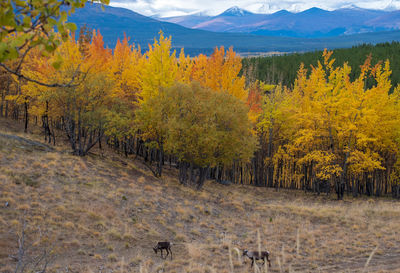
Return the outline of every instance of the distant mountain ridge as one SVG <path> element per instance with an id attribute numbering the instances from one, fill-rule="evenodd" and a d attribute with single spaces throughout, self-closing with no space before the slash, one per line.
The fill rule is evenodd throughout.
<path id="1" fill-rule="evenodd" d="M 192 15 L 164 18 L 159 18 L 159 20 L 179 24 L 188 28 L 205 30 L 216 32 L 225 32 L 248 33 L 259 35 L 285 36 L 292 37 L 315 38 L 364 33 L 369 32 L 400 30 L 400 11 L 372 10 L 355 7 L 342 8 L 332 11 L 323 10 L 315 7 L 298 13 L 294 13 L 284 10 L 279 11 L 272 14 L 261 14 L 253 13 L 235 6 L 216 16 L 206 16 Z"/>
<path id="2" fill-rule="evenodd" d="M 259 52 L 302 52 L 322 49 L 326 47 L 330 49 L 348 47 L 363 43 L 380 43 L 390 41 L 400 41 L 400 31 L 370 33 L 337 37 L 312 39 L 287 37 L 279 37 L 265 36 L 243 33 L 225 33 L 213 32 L 195 29 L 191 29 L 175 24 L 167 22 L 162 22 L 149 17 L 144 16 L 127 9 L 108 6 L 103 11 L 99 4 L 87 4 L 85 8 L 79 9 L 69 17 L 68 21 L 76 23 L 79 28 L 86 24 L 90 28 L 99 30 L 103 36 L 105 43 L 108 47 L 113 48 L 118 39 L 123 39 L 125 33 L 127 37 L 130 37 L 130 43 L 134 43 L 141 46 L 142 49 L 146 49 L 148 45 L 153 43 L 155 38 L 159 37 L 159 30 L 163 31 L 166 36 L 172 36 L 172 44 L 173 48 L 179 50 L 184 47 L 185 52 L 193 56 L 200 53 L 211 54 L 215 47 L 224 46 L 227 48 L 233 46 L 235 51 L 240 53 Z M 224 15 L 224 18 L 231 16 L 237 11 L 231 10 L 231 15 Z M 244 14 L 244 16 L 236 16 L 239 18 L 245 18 L 249 15 Z M 290 12 L 280 12 L 289 16 Z"/>
<path id="3" fill-rule="evenodd" d="M 237 6 L 233 6 L 225 11 L 219 16 L 234 16 L 238 17 L 243 16 L 253 15 L 254 14 L 246 10 L 242 9 Z"/>

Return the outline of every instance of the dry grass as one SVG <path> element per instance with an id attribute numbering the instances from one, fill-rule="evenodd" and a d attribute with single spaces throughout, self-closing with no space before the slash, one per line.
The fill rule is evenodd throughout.
<path id="1" fill-rule="evenodd" d="M 45 239 L 54 246 L 55 259 L 50 267 L 49 272 L 106 272 L 238 272 L 266 272 L 266 268 L 259 263 L 259 268 L 251 269 L 249 260 L 239 256 L 243 249 L 255 250 L 267 248 L 271 254 L 272 268 L 268 268 L 267 272 L 400 272 L 400 203 L 391 200 L 381 199 L 348 199 L 340 202 L 333 200 L 334 196 L 328 197 L 289 191 L 276 192 L 272 189 L 243 186 L 224 186 L 208 181 L 201 192 L 180 186 L 175 177 L 174 170 L 166 169 L 166 176 L 159 180 L 151 176 L 141 164 L 115 155 L 102 157 L 95 155 L 84 158 L 75 157 L 69 154 L 67 148 L 61 145 L 51 152 L 22 144 L 18 141 L 0 137 L 0 262 L 0 273 L 14 268 L 14 262 L 8 255 L 16 251 L 17 241 L 16 232 L 19 228 L 21 215 L 25 212 L 30 225 L 45 230 L 48 235 Z M 168 239 L 176 244 L 172 248 L 174 259 L 163 260 L 150 249 L 156 242 Z M 38 135 L 19 135 L 38 141 Z M 9 201 L 9 208 L 3 205 Z"/>

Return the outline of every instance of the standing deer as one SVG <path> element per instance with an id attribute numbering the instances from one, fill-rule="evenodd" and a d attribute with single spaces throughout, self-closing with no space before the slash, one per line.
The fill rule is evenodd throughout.
<path id="1" fill-rule="evenodd" d="M 168 242 L 158 242 L 156 246 L 152 248 L 157 255 L 158 250 L 160 250 L 161 254 L 161 258 L 165 258 L 166 259 L 170 252 L 171 254 L 171 256 L 170 257 L 172 261 L 172 251 L 171 249 L 172 243 Z M 163 250 L 166 250 L 167 253 L 165 257 L 163 257 Z"/>
<path id="2" fill-rule="evenodd" d="M 256 251 L 252 251 L 244 250 L 243 252 L 243 256 L 247 256 L 248 258 L 252 260 L 251 267 L 253 266 L 255 260 L 259 260 L 261 259 L 263 260 L 263 264 L 265 264 L 265 260 L 267 260 L 269 264 L 269 267 L 271 267 L 271 263 L 269 259 L 269 252 L 267 251 L 260 251 L 262 252 Z"/>

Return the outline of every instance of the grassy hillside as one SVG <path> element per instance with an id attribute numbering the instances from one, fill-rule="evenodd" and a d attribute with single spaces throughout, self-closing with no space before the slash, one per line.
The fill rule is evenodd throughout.
<path id="1" fill-rule="evenodd" d="M 25 245 L 32 245 L 25 253 L 31 257 L 51 250 L 48 272 L 252 272 L 249 262 L 238 256 L 234 248 L 247 249 L 267 248 L 271 252 L 272 266 L 267 272 L 360 272 L 366 268 L 366 272 L 400 272 L 400 203 L 383 199 L 349 199 L 339 202 L 328 196 L 317 196 L 296 191 L 281 191 L 278 195 L 274 189 L 235 185 L 225 187 L 209 180 L 201 192 L 179 185 L 175 169 L 167 169 L 162 179 L 155 179 L 138 160 L 129 159 L 112 154 L 93 154 L 84 158 L 72 156 L 65 145 L 50 147 L 41 143 L 41 137 L 37 133 L 21 134 L 21 130 L 5 120 L 0 120 L 0 239 L 0 272 L 14 272 L 17 262 L 9 256 L 18 252 L 18 239 L 25 219 Z M 172 240 L 174 259 L 163 260 L 150 249 L 159 240 Z M 232 250 L 231 261 L 228 249 Z"/>
<path id="2" fill-rule="evenodd" d="M 260 57 L 247 58 L 243 59 L 244 71 L 251 71 L 250 76 L 263 81 L 276 83 L 281 82 L 287 86 L 291 86 L 294 82 L 297 76 L 297 72 L 302 62 L 306 66 L 304 67 L 310 70 L 310 65 L 317 66 L 318 60 L 322 61 L 322 51 L 316 51 L 314 52 L 290 54 L 282 56 Z M 361 45 L 346 49 L 345 48 L 333 50 L 334 52 L 332 57 L 336 59 L 335 65 L 340 66 L 347 62 L 352 68 L 351 76 L 353 80 L 360 72 L 360 65 L 364 63 L 368 55 L 372 55 L 371 63 L 374 65 L 380 61 L 390 60 L 392 73 L 391 78 L 393 86 L 397 86 L 400 82 L 400 60 L 398 57 L 400 53 L 400 42 L 393 42 L 391 43 L 384 43 L 375 45 Z"/>

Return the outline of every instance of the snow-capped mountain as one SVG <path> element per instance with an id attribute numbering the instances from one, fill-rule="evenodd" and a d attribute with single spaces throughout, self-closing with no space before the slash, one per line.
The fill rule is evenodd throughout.
<path id="1" fill-rule="evenodd" d="M 400 1 L 396 0 L 391 0 L 386 6 L 384 10 L 389 11 L 393 11 L 400 10 Z"/>
<path id="2" fill-rule="evenodd" d="M 287 52 L 292 52 L 349 47 L 362 43 L 378 43 L 394 41 L 400 41 L 400 31 L 368 33 L 337 37 L 331 37 L 315 39 L 311 38 L 277 37 L 250 34 L 246 33 L 225 33 L 186 28 L 176 24 L 159 21 L 153 18 L 147 17 L 127 9 L 107 6 L 102 10 L 99 4 L 87 4 L 85 8 L 79 9 L 68 17 L 68 21 L 75 23 L 79 28 L 85 25 L 90 28 L 100 31 L 106 45 L 110 48 L 114 47 L 118 39 L 123 39 L 123 36 L 130 37 L 129 42 L 146 49 L 148 45 L 154 43 L 154 38 L 159 36 L 159 30 L 163 31 L 166 37 L 171 36 L 173 49 L 179 50 L 184 47 L 186 53 L 194 56 L 200 53 L 211 54 L 216 46 L 234 47 L 236 52 L 270 52 L 274 51 Z M 229 27 L 229 19 L 236 18 L 237 22 L 244 24 L 251 19 L 254 24 L 262 17 L 267 15 L 245 13 L 239 16 L 225 15 L 206 17 L 206 21 L 215 20 L 214 24 L 219 24 L 225 28 Z M 278 18 L 283 22 L 287 21 L 295 15 L 287 11 L 281 11 L 269 16 L 271 21 Z M 397 13 L 387 13 L 388 17 L 377 18 L 372 24 L 385 24 L 396 18 Z M 327 12 L 316 9 L 303 13 L 304 17 L 314 18 L 315 14 L 323 14 Z M 196 17 L 205 19 L 201 14 Z"/>
<path id="3" fill-rule="evenodd" d="M 193 15 L 164 18 L 158 20 L 175 23 L 190 28 L 218 32 L 231 32 L 250 33 L 259 35 L 301 37 L 328 37 L 342 35 L 381 31 L 388 31 L 400 29 L 398 15 L 397 11 L 363 9 L 353 5 L 347 6 L 336 10 L 330 11 L 314 7 L 301 12 L 295 13 L 285 10 L 281 10 L 271 14 L 254 13 L 236 6 L 228 9 L 220 14 L 215 16 L 209 16 Z M 264 10 L 275 8 L 265 4 L 260 8 Z"/>
<path id="4" fill-rule="evenodd" d="M 246 10 L 242 9 L 237 6 L 235 6 L 228 9 L 218 16 L 233 16 L 238 17 L 251 15 L 254 14 Z"/>

